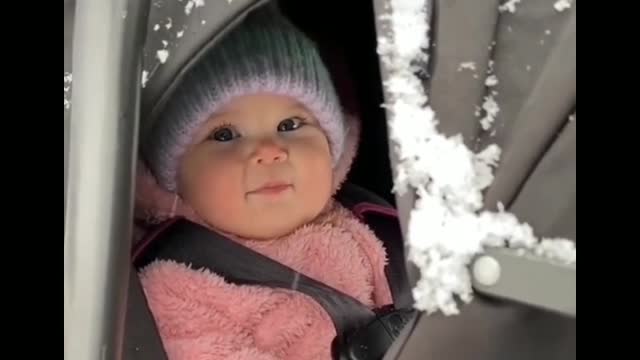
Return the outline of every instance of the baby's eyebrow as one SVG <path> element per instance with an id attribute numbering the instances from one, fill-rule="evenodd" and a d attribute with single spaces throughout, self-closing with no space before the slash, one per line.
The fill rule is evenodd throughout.
<path id="1" fill-rule="evenodd" d="M 317 120 L 311 111 L 308 110 L 304 105 L 300 104 L 296 104 L 290 107 L 291 112 L 292 111 L 296 111 L 303 114 L 300 115 L 304 115 L 305 119 L 311 121 L 317 121 Z"/>
<path id="2" fill-rule="evenodd" d="M 227 120 L 226 120 L 231 113 L 227 111 L 222 111 L 218 112 L 215 112 L 209 115 L 207 119 L 204 124 L 213 126 L 221 123 L 228 122 Z"/>
<path id="3" fill-rule="evenodd" d="M 298 110 L 303 112 L 309 115 L 311 115 L 311 113 L 307 108 L 307 107 L 299 103 L 295 103 L 289 108 L 292 110 Z"/>

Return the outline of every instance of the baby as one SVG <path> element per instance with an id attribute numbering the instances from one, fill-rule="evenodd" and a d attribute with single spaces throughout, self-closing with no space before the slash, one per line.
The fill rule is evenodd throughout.
<path id="1" fill-rule="evenodd" d="M 356 120 L 343 113 L 328 71 L 323 64 L 313 43 L 281 15 L 262 9 L 253 12 L 209 51 L 189 72 L 141 142 L 144 169 L 140 169 L 137 182 L 136 217 L 152 222 L 183 216 L 314 279 L 346 293 L 372 309 L 393 303 L 384 269 L 386 261 L 385 249 L 372 231 L 332 198 L 345 178 L 356 151 L 359 126 Z M 331 359 L 331 344 L 336 334 L 332 320 L 320 305 L 311 298 L 296 291 L 258 286 L 236 285 L 205 269 L 195 269 L 185 264 L 158 260 L 142 269 L 139 276 L 169 359 Z"/>

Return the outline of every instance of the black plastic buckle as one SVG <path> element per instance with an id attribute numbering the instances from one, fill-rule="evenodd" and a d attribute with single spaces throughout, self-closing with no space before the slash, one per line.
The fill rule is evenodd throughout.
<path id="1" fill-rule="evenodd" d="M 357 330 L 347 338 L 345 343 L 341 347 L 338 359 L 343 360 L 375 360 L 382 359 L 402 330 L 417 313 L 417 310 L 411 309 L 403 309 L 397 310 L 391 307 L 382 309 L 371 323 Z"/>

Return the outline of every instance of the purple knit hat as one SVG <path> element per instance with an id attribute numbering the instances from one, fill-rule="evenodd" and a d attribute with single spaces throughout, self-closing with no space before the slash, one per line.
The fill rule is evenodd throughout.
<path id="1" fill-rule="evenodd" d="M 261 9 L 252 13 L 217 44 L 190 70 L 141 142 L 143 158 L 161 186 L 168 191 L 176 192 L 178 168 L 180 160 L 198 128 L 214 113 L 235 97 L 263 93 L 292 97 L 308 108 L 316 118 L 328 139 L 335 168 L 342 154 L 347 131 L 341 107 L 328 71 L 322 61 L 314 44 L 303 34 L 281 15 L 273 11 Z"/>

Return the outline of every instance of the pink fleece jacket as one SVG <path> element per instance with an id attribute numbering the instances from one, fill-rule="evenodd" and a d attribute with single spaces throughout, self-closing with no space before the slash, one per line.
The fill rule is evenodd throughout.
<path id="1" fill-rule="evenodd" d="M 192 269 L 187 265 L 164 261 L 157 261 L 144 268 L 140 275 L 141 281 L 168 355 L 170 360 L 202 359 L 331 359 L 331 343 L 335 336 L 335 329 L 329 316 L 314 300 L 298 292 L 255 286 L 239 286 L 228 283 L 221 277 L 206 270 Z M 315 221 L 282 238 L 268 241 L 238 240 L 244 245 L 315 279 L 351 295 L 369 307 L 383 306 L 392 303 L 391 295 L 384 272 L 385 258 L 384 249 L 373 233 L 347 210 L 335 202 L 329 211 Z"/>

